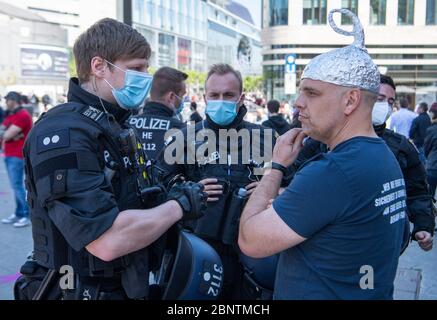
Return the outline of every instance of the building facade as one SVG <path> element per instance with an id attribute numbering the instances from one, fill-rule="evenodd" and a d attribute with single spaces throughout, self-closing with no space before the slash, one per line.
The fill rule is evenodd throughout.
<path id="1" fill-rule="evenodd" d="M 207 57 L 208 65 L 216 63 L 227 63 L 241 71 L 244 76 L 255 75 L 262 75 L 262 48 L 260 34 L 260 30 L 255 25 L 248 9 L 235 2 L 234 1 L 208 1 L 208 50 Z"/>
<path id="2" fill-rule="evenodd" d="M 327 22 L 330 10 L 337 8 L 347 8 L 358 14 L 366 34 L 366 45 L 370 54 L 382 72 L 392 76 L 398 85 L 400 94 L 409 94 L 419 100 L 426 96 L 435 97 L 437 77 L 437 0 L 282 0 L 263 0 L 263 28 L 261 37 L 263 46 L 263 71 L 265 79 L 265 88 L 268 98 L 284 99 L 291 98 L 284 93 L 285 65 L 286 56 L 292 54 L 296 56 L 296 70 L 298 80 L 307 63 L 316 55 L 353 43 L 352 38 L 339 35 L 332 30 Z M 336 15 L 335 19 L 340 28 L 351 29 L 351 20 L 344 16 Z"/>
<path id="3" fill-rule="evenodd" d="M 132 15 L 133 25 L 151 43 L 152 49 L 151 67 L 158 68 L 165 66 L 169 66 L 184 70 L 194 70 L 200 72 L 206 72 L 209 66 L 215 63 L 222 62 L 228 63 L 240 70 L 246 75 L 262 74 L 262 63 L 260 30 L 255 26 L 248 10 L 234 2 L 225 0 L 219 1 L 193 0 L 132 0 Z"/>
<path id="4" fill-rule="evenodd" d="M 189 70 L 204 71 L 206 64 L 207 40 L 207 2 L 199 0 L 132 0 L 132 13 L 133 26 L 150 42 L 152 49 L 152 55 L 150 63 L 151 67 L 158 68 L 164 66 L 168 66 L 184 70 Z"/>
<path id="5" fill-rule="evenodd" d="M 25 94 L 36 94 L 40 96 L 48 94 L 54 99 L 65 93 L 67 88 L 69 75 L 68 62 L 69 53 L 67 49 L 67 31 L 55 24 L 50 23 L 40 16 L 30 11 L 4 3 L 0 3 L 0 42 L 2 46 L 0 53 L 0 93 L 3 94 L 11 90 L 19 91 Z"/>
<path id="6" fill-rule="evenodd" d="M 29 11 L 40 16 L 50 23 L 58 26 L 67 31 L 68 39 L 68 46 L 73 47 L 75 41 L 79 35 L 95 22 L 102 18 L 108 17 L 113 18 L 117 18 L 117 0 L 101 0 L 97 1 L 81 0 L 60 0 L 56 1 L 50 0 L 0 0 L 0 3 L 7 3 Z"/>

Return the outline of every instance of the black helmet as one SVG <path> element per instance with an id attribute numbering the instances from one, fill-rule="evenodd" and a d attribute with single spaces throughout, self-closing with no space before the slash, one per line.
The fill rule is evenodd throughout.
<path id="1" fill-rule="evenodd" d="M 223 266 L 220 258 L 216 251 L 206 242 L 192 234 L 181 230 L 179 234 L 177 250 L 171 273 L 162 300 L 216 300 L 220 294 L 223 281 Z"/>

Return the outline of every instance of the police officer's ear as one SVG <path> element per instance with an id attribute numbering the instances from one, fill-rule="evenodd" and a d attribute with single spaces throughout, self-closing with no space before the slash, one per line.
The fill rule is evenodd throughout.
<path id="1" fill-rule="evenodd" d="M 175 105 L 176 104 L 178 99 L 177 98 L 176 94 L 172 91 L 168 91 L 163 97 L 163 101 L 168 105 L 171 104 Z"/>
<path id="2" fill-rule="evenodd" d="M 98 56 L 95 57 L 93 57 L 91 61 L 91 75 L 93 75 L 100 79 L 105 77 L 108 67 L 106 60 Z"/>
<path id="3" fill-rule="evenodd" d="M 244 105 L 246 96 L 245 93 L 242 93 L 242 94 L 238 103 L 237 109 L 237 113 L 238 112 L 240 108 Z"/>

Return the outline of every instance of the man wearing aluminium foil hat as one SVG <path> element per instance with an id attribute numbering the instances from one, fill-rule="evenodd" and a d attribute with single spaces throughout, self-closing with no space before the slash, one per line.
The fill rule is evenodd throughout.
<path id="1" fill-rule="evenodd" d="M 416 241 L 422 250 L 429 251 L 433 249 L 433 238 L 435 226 L 434 205 L 432 201 L 432 197 L 429 192 L 425 168 L 420 159 L 417 148 L 404 136 L 386 128 L 386 123 L 392 113 L 392 108 L 395 102 L 396 96 L 396 86 L 392 78 L 386 75 L 381 75 L 381 84 L 378 99 L 373 109 L 372 118 L 373 126 L 377 135 L 384 140 L 397 159 L 403 174 L 405 182 L 407 201 L 406 199 L 408 219 L 405 220 L 405 225 L 406 231 L 402 250 L 406 249 L 411 240 Z M 304 146 L 297 159 L 291 168 L 290 181 L 292 180 L 293 174 L 299 170 L 300 166 L 319 153 L 328 151 L 327 146 L 320 142 L 310 138 L 305 141 Z M 410 235 L 408 231 L 410 230 L 410 222 L 414 225 Z"/>
<path id="2" fill-rule="evenodd" d="M 347 9 L 331 10 L 329 21 L 334 30 L 341 34 L 355 36 L 355 41 L 352 45 L 323 54 L 313 59 L 304 71 L 300 85 L 300 93 L 296 103 L 303 129 L 293 129 L 278 139 L 273 155 L 272 171 L 265 176 L 249 201 L 241 218 L 239 244 L 242 252 L 256 259 L 280 253 L 274 291 L 274 299 L 392 299 L 396 272 L 403 234 L 406 211 L 405 184 L 401 170 L 393 154 L 382 140 L 378 138 L 372 126 L 372 109 L 376 101 L 380 80 L 378 69 L 369 56 L 364 44 L 364 33 L 358 18 Z M 320 154 L 302 166 L 287 189 L 278 196 L 281 180 L 286 168 L 292 164 L 301 150 L 305 135 L 329 145 L 331 152 Z M 355 29 L 351 32 L 340 30 L 333 21 L 335 11 L 352 17 Z M 269 202 L 275 198 L 273 204 L 269 207 Z"/>

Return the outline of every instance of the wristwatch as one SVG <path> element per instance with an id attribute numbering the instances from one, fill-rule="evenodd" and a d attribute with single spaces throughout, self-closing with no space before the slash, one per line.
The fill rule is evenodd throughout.
<path id="1" fill-rule="evenodd" d="M 272 162 L 271 165 L 271 169 L 278 170 L 282 172 L 284 176 L 287 176 L 288 171 L 286 167 L 278 163 L 274 162 Z"/>

